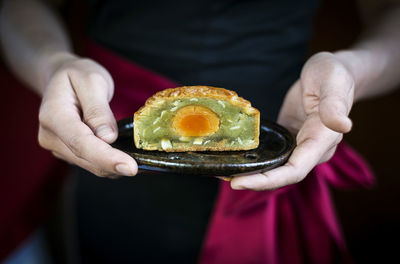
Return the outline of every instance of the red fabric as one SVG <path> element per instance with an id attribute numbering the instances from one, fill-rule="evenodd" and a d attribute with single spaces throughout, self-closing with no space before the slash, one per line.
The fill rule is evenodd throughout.
<path id="1" fill-rule="evenodd" d="M 331 201 L 328 186 L 343 188 L 359 186 L 372 186 L 374 177 L 365 162 L 348 146 L 341 144 L 331 161 L 317 166 L 303 182 L 274 191 L 257 192 L 232 190 L 227 183 L 221 184 L 220 192 L 206 238 L 200 263 L 333 263 L 335 257 L 340 256 L 342 260 L 350 262 Z M 2 171 L 0 178 L 0 259 L 2 259 L 36 228 L 43 222 L 53 204 L 62 178 L 57 172 L 61 173 L 62 163 L 55 161 L 49 152 L 41 149 L 37 143 L 37 135 L 39 99 L 20 84 L 2 67 L 0 71 L 0 79 L 5 91 L 0 99 L 1 115 L 3 125 L 0 134 L 5 144 L 5 151 L 1 151 Z M 178 86 L 175 82 L 125 60 L 90 42 L 87 50 L 89 55 L 109 70 L 115 81 L 115 92 L 111 107 L 117 119 L 130 116 L 143 104 L 145 100 L 159 90 Z"/>
<path id="2" fill-rule="evenodd" d="M 62 163 L 55 160 L 49 152 L 41 149 L 37 142 L 38 118 L 38 111 L 40 103 L 39 97 L 31 92 L 21 84 L 6 70 L 4 66 L 0 64 L 0 82 L 2 86 L 2 94 L 0 98 L 1 125 L 0 136 L 5 147 L 0 155 L 1 164 L 0 183 L 0 261 L 4 258 L 24 240 L 30 233 L 44 222 L 55 202 L 63 177 Z M 53 173 L 57 170 L 61 173 Z"/>
<path id="3" fill-rule="evenodd" d="M 372 186 L 374 179 L 371 171 L 363 159 L 348 146 L 344 144 L 340 144 L 334 156 L 329 162 L 319 165 L 301 183 L 272 191 L 257 192 L 249 191 L 233 191 L 227 182 L 220 185 L 220 192 L 209 227 L 200 262 L 204 264 L 221 263 L 274 263 L 318 263 L 351 262 L 336 218 L 329 191 L 329 186 L 343 188 Z M 159 90 L 178 86 L 170 80 L 121 58 L 90 42 L 88 49 L 88 54 L 109 70 L 114 79 L 116 89 L 112 104 L 112 108 L 117 118 L 121 118 L 131 116 L 137 108 L 141 106 L 147 98 Z"/>
<path id="4" fill-rule="evenodd" d="M 305 180 L 297 184 L 273 191 L 256 192 L 248 191 L 233 191 L 227 183 L 222 184 L 216 208 L 212 218 L 202 255 L 201 263 L 322 263 L 351 263 L 351 259 L 346 249 L 330 196 L 329 185 L 340 188 L 362 187 L 370 187 L 374 182 L 374 178 L 367 164 L 348 146 L 344 144 L 340 144 L 334 156 L 330 161 L 318 166 L 309 174 Z"/>
<path id="5" fill-rule="evenodd" d="M 0 104 L 2 128 L 0 132 L 0 137 L 5 145 L 5 150 L 1 152 L 0 197 L 0 261 L 15 249 L 37 228 L 44 223 L 54 205 L 65 174 L 65 163 L 57 160 L 47 151 L 41 148 L 37 142 L 38 120 L 38 114 L 40 103 L 40 98 L 15 79 L 6 69 L 4 65 L 0 65 L 0 78 L 3 88 L 3 92 L 0 98 Z M 107 52 L 96 45 L 92 44 L 88 50 L 88 56 L 97 54 L 96 58 L 98 62 L 106 66 L 115 80 L 115 88 L 114 98 L 110 104 L 117 119 L 131 116 L 144 102 L 148 98 L 158 90 L 171 87 L 176 87 L 176 84 L 149 71 L 133 65 L 113 54 Z"/>

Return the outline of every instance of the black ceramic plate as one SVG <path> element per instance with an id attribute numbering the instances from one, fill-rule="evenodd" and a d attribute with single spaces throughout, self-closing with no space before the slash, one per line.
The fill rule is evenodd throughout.
<path id="1" fill-rule="evenodd" d="M 290 133 L 283 127 L 275 123 L 268 121 L 262 121 L 260 128 L 260 143 L 258 148 L 246 151 L 203 152 L 172 152 L 146 151 L 135 147 L 133 139 L 133 123 L 132 118 L 129 118 L 118 121 L 119 135 L 113 146 L 131 155 L 137 162 L 140 169 L 147 170 L 183 174 L 191 174 L 209 176 L 223 176 L 269 170 L 285 163 L 294 148 L 294 139 Z"/>

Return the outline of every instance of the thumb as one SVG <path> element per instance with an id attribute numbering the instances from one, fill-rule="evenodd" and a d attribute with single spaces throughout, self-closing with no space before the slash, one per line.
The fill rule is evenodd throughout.
<path id="1" fill-rule="evenodd" d="M 104 141 L 108 143 L 113 143 L 116 139 L 118 134 L 118 130 L 115 118 L 111 110 L 107 100 L 102 100 L 96 99 L 98 100 L 93 99 L 91 103 L 87 104 L 82 104 L 83 117 L 84 121 L 92 130 L 96 136 L 100 138 Z"/>
<path id="2" fill-rule="evenodd" d="M 321 85 L 321 90 L 319 108 L 319 112 L 320 118 L 323 124 L 329 128 L 337 132 L 342 133 L 346 133 L 350 131 L 352 126 L 352 122 L 348 116 L 353 102 L 354 92 L 354 83 L 351 77 L 345 74 L 337 76 L 331 76 L 331 78 L 327 78 Z"/>
<path id="3" fill-rule="evenodd" d="M 78 98 L 82 109 L 83 120 L 91 129 L 95 135 L 107 143 L 111 143 L 115 141 L 118 135 L 118 130 L 115 118 L 109 105 L 109 100 L 111 100 L 110 91 L 113 91 L 113 87 L 109 87 L 110 83 L 104 79 L 98 77 L 101 76 L 97 74 L 97 78 L 92 78 L 87 81 L 80 82 L 71 80 L 71 82 Z"/>

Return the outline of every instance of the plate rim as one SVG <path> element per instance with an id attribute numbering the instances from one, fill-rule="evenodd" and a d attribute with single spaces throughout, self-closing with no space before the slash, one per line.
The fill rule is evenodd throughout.
<path id="1" fill-rule="evenodd" d="M 143 158 L 139 153 L 131 152 L 121 149 L 119 150 L 123 151 L 132 157 L 137 161 L 139 169 L 149 171 L 179 174 L 186 174 L 207 176 L 216 175 L 222 176 L 233 175 L 240 175 L 266 171 L 284 164 L 290 156 L 295 147 L 295 141 L 294 137 L 286 128 L 275 122 L 263 119 L 260 122 L 260 131 L 263 127 L 276 134 L 285 141 L 286 145 L 281 154 L 275 158 L 265 160 L 259 162 L 249 163 L 244 167 L 244 163 L 236 164 L 223 164 L 224 168 L 216 166 L 218 164 L 211 164 L 214 166 L 203 166 L 208 164 L 201 163 L 195 164 L 177 159 L 166 158 L 160 161 L 160 157 L 152 162 L 150 158 Z M 132 145 L 135 150 L 136 148 L 133 141 L 133 130 L 134 128 L 133 117 L 130 117 L 117 120 L 118 130 L 118 138 L 123 137 L 132 137 Z M 257 149 L 245 151 L 226 151 L 235 153 L 239 152 L 243 154 L 250 153 L 256 151 Z M 166 152 L 168 156 L 177 155 L 181 155 L 185 152 Z M 192 173 L 200 168 L 202 169 L 202 173 Z M 142 152 L 154 153 L 154 151 L 139 150 Z M 212 152 L 209 151 L 197 153 L 207 154 Z M 234 171 L 237 173 L 232 173 Z"/>

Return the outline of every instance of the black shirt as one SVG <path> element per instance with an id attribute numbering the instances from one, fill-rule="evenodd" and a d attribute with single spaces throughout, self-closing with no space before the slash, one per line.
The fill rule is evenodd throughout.
<path id="1" fill-rule="evenodd" d="M 290 85 L 297 79 L 306 55 L 306 46 L 308 42 L 313 14 L 318 0 L 188 0 L 184 1 L 172 0 L 137 1 L 133 0 L 92 0 L 92 13 L 88 30 L 91 37 L 105 46 L 129 59 L 164 75 L 184 85 L 205 85 L 218 86 L 237 91 L 239 95 L 251 101 L 261 112 L 262 118 L 274 120 L 277 116 L 283 98 Z"/>
<path id="2" fill-rule="evenodd" d="M 92 4 L 88 28 L 88 35 L 100 44 L 132 61 L 170 78 L 183 85 L 212 85 L 234 90 L 261 111 L 261 118 L 275 120 L 286 91 L 298 77 L 305 59 L 307 42 L 309 38 L 312 19 L 317 4 L 317 0 L 167 0 L 142 1 L 126 0 L 88 0 Z M 108 263 L 194 263 L 199 253 L 217 191 L 217 179 L 158 174 L 148 175 L 139 175 L 134 178 L 125 178 L 116 181 L 100 179 L 81 170 L 78 179 L 78 220 L 82 253 L 85 262 Z"/>

